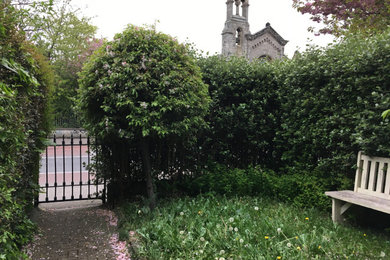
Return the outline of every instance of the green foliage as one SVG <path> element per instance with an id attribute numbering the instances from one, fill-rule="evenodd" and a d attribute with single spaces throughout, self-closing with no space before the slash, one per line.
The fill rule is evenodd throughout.
<path id="1" fill-rule="evenodd" d="M 112 133 L 118 136 L 131 138 L 134 134 L 138 136 L 150 136 L 163 137 L 169 135 L 181 136 L 196 126 L 204 124 L 202 116 L 207 108 L 207 89 L 201 80 L 199 70 L 192 57 L 188 55 L 187 47 L 179 44 L 173 39 L 166 35 L 150 30 L 131 26 L 122 34 L 116 35 L 115 40 L 104 45 L 85 67 L 81 75 L 81 98 L 80 105 L 81 109 L 86 111 L 85 115 L 88 120 L 88 126 L 92 131 L 100 136 Z"/>
<path id="2" fill-rule="evenodd" d="M 343 43 L 324 50 L 312 50 L 286 64 L 281 71 L 280 99 L 281 107 L 281 128 L 276 132 L 277 145 L 276 149 L 282 152 L 282 161 L 284 165 L 295 166 L 297 162 L 320 177 L 329 179 L 335 188 L 339 188 L 346 183 L 345 178 L 353 179 L 357 151 L 362 150 L 371 155 L 381 155 L 388 156 L 390 152 L 389 122 L 387 118 L 384 122 L 380 116 L 387 107 L 390 101 L 388 93 L 390 88 L 388 71 L 390 62 L 390 47 L 388 43 L 390 36 L 389 31 L 381 35 L 367 39 L 362 39 L 357 37 L 346 39 Z"/>
<path id="3" fill-rule="evenodd" d="M 289 203 L 301 207 L 311 207 L 315 206 L 320 209 L 329 209 L 330 203 L 323 191 L 331 189 L 329 181 L 319 178 L 314 174 L 303 169 L 291 169 L 286 173 L 282 172 L 278 174 L 271 170 L 263 170 L 258 167 L 254 168 L 250 167 L 247 169 L 229 168 L 218 164 L 214 164 L 197 177 L 186 179 L 180 186 L 187 194 L 196 195 L 204 193 L 210 193 L 231 196 L 255 196 L 266 197 Z"/>
<path id="4" fill-rule="evenodd" d="M 177 172 L 185 159 L 187 147 L 191 148 L 191 144 L 196 138 L 197 133 L 205 126 L 204 116 L 207 112 L 209 100 L 207 87 L 202 81 L 200 71 L 190 51 L 188 46 L 180 44 L 174 39 L 169 36 L 150 29 L 129 26 L 123 33 L 116 35 L 112 42 L 108 42 L 96 52 L 86 64 L 81 74 L 79 107 L 84 116 L 87 128 L 91 133 L 101 139 L 104 146 L 101 152 L 103 173 L 114 183 L 118 182 L 122 184 L 143 178 L 140 173 L 143 168 L 151 169 L 155 175 L 163 172 L 168 176 L 172 176 L 173 172 Z M 141 165 L 140 154 L 147 155 Z M 182 168 L 178 171 L 183 171 L 187 168 Z"/>
<path id="5" fill-rule="evenodd" d="M 324 49 L 314 48 L 291 60 L 271 63 L 250 63 L 244 60 L 213 57 L 201 59 L 199 63 L 202 69 L 205 82 L 209 85 L 212 105 L 207 119 L 211 128 L 202 136 L 201 148 L 203 152 L 198 169 L 203 169 L 207 161 L 216 162 L 232 168 L 246 169 L 250 166 L 260 165 L 279 173 L 267 184 L 272 188 L 279 199 L 304 205 L 308 200 L 321 208 L 327 208 L 329 204 L 322 193 L 327 190 L 351 189 L 354 177 L 357 151 L 362 150 L 370 155 L 389 156 L 390 150 L 389 119 L 381 119 L 381 112 L 387 109 L 390 101 L 389 90 L 390 30 L 380 35 L 366 39 L 355 35 L 347 38 L 341 43 Z M 239 182 L 248 183 L 250 195 L 252 178 L 238 170 L 211 170 L 216 176 L 207 175 L 205 185 L 215 180 L 212 190 L 219 193 L 240 193 Z M 259 189 L 267 188 L 259 184 Z"/>
<path id="6" fill-rule="evenodd" d="M 203 148 L 211 160 L 237 167 L 245 167 L 249 165 L 271 165 L 275 154 L 274 147 L 275 128 L 279 125 L 277 113 L 278 105 L 277 93 L 276 68 L 268 63 L 258 62 L 249 63 L 245 58 L 225 58 L 217 56 L 213 57 L 200 59 L 199 63 L 203 73 L 204 82 L 209 85 L 209 90 L 212 101 L 209 114 L 207 120 L 211 129 L 205 134 Z"/>
<path id="7" fill-rule="evenodd" d="M 0 54 L 2 58 L 0 62 L 0 197 L 0 259 L 19 259 L 26 256 L 20 252 L 20 247 L 30 240 L 34 230 L 34 226 L 28 218 L 26 214 L 38 192 L 37 188 L 40 157 L 40 152 L 44 146 L 43 142 L 49 130 L 47 104 L 47 99 L 52 81 L 50 69 L 42 56 L 35 49 L 24 41 L 24 37 L 17 31 L 16 18 L 17 13 L 8 2 L 1 2 L 0 11 L 4 19 L 0 20 L 0 27 L 5 33 L 0 39 Z"/>
<path id="8" fill-rule="evenodd" d="M 137 240 L 134 257 L 150 259 L 338 259 L 342 258 L 355 259 L 385 259 L 390 253 L 388 245 L 390 241 L 388 234 L 376 234 L 370 231 L 333 224 L 329 216 L 323 216 L 321 212 L 311 209 L 302 209 L 286 203 L 278 203 L 273 200 L 244 197 L 229 198 L 211 195 L 194 198 L 184 198 L 173 200 L 162 201 L 153 212 L 142 210 L 142 206 L 135 203 L 123 205 L 119 211 L 119 224 L 122 234 L 130 234 L 130 241 Z"/>
<path id="9" fill-rule="evenodd" d="M 97 28 L 90 23 L 90 18 L 82 16 L 79 9 L 75 9 L 71 4 L 71 0 L 38 1 L 28 2 L 19 0 L 15 5 L 19 5 L 18 18 L 18 24 L 26 33 L 26 37 L 34 43 L 49 60 L 55 73 L 55 90 L 51 101 L 58 127 L 80 127 L 81 123 L 77 119 L 74 109 L 78 86 L 78 77 L 77 73 L 81 72 L 82 64 L 92 51 L 101 45 L 101 41 L 93 39 L 96 32 Z M 99 45 L 95 46 L 98 41 Z"/>

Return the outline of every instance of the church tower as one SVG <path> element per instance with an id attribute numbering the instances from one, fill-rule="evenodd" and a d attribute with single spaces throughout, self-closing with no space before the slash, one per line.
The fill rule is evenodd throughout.
<path id="1" fill-rule="evenodd" d="M 248 9 L 249 5 L 248 0 L 227 0 L 226 4 L 227 6 L 227 17 L 224 28 L 222 34 L 222 54 L 226 56 L 230 56 L 234 55 L 241 56 L 246 56 L 247 46 L 247 41 L 245 35 L 250 34 L 249 28 L 248 17 Z"/>
<path id="2" fill-rule="evenodd" d="M 285 40 L 271 27 L 270 23 L 267 23 L 265 28 L 252 35 L 249 29 L 248 15 L 249 11 L 249 0 L 227 0 L 226 4 L 227 6 L 227 16 L 224 28 L 222 34 L 222 55 L 229 57 L 230 56 L 243 56 L 250 60 L 261 59 L 273 60 L 274 59 L 280 59 L 284 57 L 284 46 L 289 42 Z"/>

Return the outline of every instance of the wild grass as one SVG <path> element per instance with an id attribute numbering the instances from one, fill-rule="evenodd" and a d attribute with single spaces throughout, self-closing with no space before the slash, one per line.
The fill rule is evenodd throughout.
<path id="1" fill-rule="evenodd" d="M 133 242 L 136 237 L 137 243 L 134 258 L 143 259 L 298 259 L 388 259 L 390 255 L 390 237 L 383 233 L 378 235 L 373 231 L 333 224 L 329 216 L 314 209 L 303 209 L 266 199 L 248 197 L 240 198 L 232 198 L 209 196 L 200 196 L 196 198 L 184 198 L 162 201 L 153 213 L 136 203 L 130 203 L 122 206 L 119 211 L 120 225 L 120 235 L 122 239 L 129 239 L 129 233 Z"/>

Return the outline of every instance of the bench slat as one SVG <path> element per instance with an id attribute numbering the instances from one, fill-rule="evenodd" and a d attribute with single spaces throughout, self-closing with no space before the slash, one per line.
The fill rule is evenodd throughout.
<path id="1" fill-rule="evenodd" d="M 390 193 L 390 181 L 389 166 L 390 166 L 388 163 L 387 165 L 387 169 L 384 171 L 386 176 L 385 188 L 385 192 L 383 192 L 387 195 L 389 195 Z"/>
<path id="2" fill-rule="evenodd" d="M 350 203 L 358 205 L 386 213 L 390 214 L 390 200 L 364 194 L 355 192 L 353 191 L 345 190 L 343 191 L 331 191 L 325 192 L 326 195 L 333 198 Z"/>
<path id="3" fill-rule="evenodd" d="M 368 172 L 369 176 L 368 179 L 369 177 L 368 190 L 370 191 L 374 191 L 374 186 L 375 178 L 377 173 L 376 170 L 377 170 L 376 167 L 377 164 L 376 161 L 371 161 L 370 168 Z"/>
<path id="4" fill-rule="evenodd" d="M 376 189 L 376 191 L 381 193 L 384 187 L 383 186 L 384 179 L 383 178 L 384 176 L 383 171 L 384 167 L 384 163 L 382 160 L 379 164 L 378 173 Z"/>
<path id="5" fill-rule="evenodd" d="M 366 189 L 361 189 L 359 188 L 357 192 L 358 193 L 367 194 L 365 195 L 373 196 L 384 199 L 389 199 L 389 195 L 382 193 L 377 192 L 368 190 Z"/>
<path id="6" fill-rule="evenodd" d="M 360 150 L 357 157 L 357 166 L 355 178 L 355 182 L 354 191 L 357 192 L 358 188 L 360 188 L 361 187 L 362 177 L 363 161 L 361 159 L 362 153 Z"/>
<path id="7" fill-rule="evenodd" d="M 361 186 L 358 186 L 358 188 L 360 188 L 365 189 L 367 185 L 367 180 L 368 164 L 368 160 L 364 160 L 363 163 L 362 171 L 361 175 L 362 173 L 361 182 Z"/>

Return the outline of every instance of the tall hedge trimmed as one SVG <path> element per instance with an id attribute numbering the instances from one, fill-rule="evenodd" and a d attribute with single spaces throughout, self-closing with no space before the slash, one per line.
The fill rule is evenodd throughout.
<path id="1" fill-rule="evenodd" d="M 352 188 L 357 152 L 361 150 L 371 155 L 390 156 L 389 120 L 381 119 L 381 113 L 390 106 L 390 31 L 368 39 L 357 36 L 347 38 L 340 43 L 324 49 L 314 48 L 289 60 L 267 63 L 246 61 L 234 58 L 224 58 L 212 57 L 200 60 L 204 80 L 209 86 L 212 105 L 208 119 L 210 129 L 205 137 L 204 154 L 208 155 L 208 160 L 232 167 L 245 168 L 251 165 L 258 165 L 275 170 L 280 178 L 279 185 L 287 187 L 287 181 L 296 179 L 295 183 L 302 186 L 289 193 L 289 200 L 303 206 L 307 200 L 316 201 L 315 205 L 325 208 L 330 202 L 323 193 L 327 190 Z M 280 198 L 286 198 L 285 194 L 273 194 Z M 283 192 L 283 188 L 273 190 Z"/>
<path id="2" fill-rule="evenodd" d="M 279 126 L 278 114 L 279 104 L 278 95 L 277 71 L 267 63 L 249 63 L 245 58 L 227 58 L 215 56 L 208 58 L 200 59 L 199 64 L 202 69 L 204 82 L 209 85 L 209 91 L 212 101 L 210 112 L 207 117 L 209 125 L 209 130 L 204 137 L 204 154 L 211 161 L 225 164 L 232 167 L 245 167 L 249 165 L 265 165 L 269 167 L 276 167 L 273 159 L 277 153 L 274 148 L 275 130 Z"/>
<path id="3" fill-rule="evenodd" d="M 18 31 L 15 18 L 17 14 L 8 1 L 0 3 L 0 127 L 0 259 L 18 259 L 25 256 L 20 252 L 20 247 L 31 238 L 34 226 L 27 217 L 27 210 L 32 207 L 33 200 L 38 192 L 38 181 L 40 154 L 49 129 L 47 104 L 48 94 L 51 84 L 51 75 L 50 70 L 42 55 L 36 52 L 34 48 L 24 41 L 24 35 Z"/>
<path id="4" fill-rule="evenodd" d="M 381 119 L 381 112 L 388 107 L 390 100 L 389 92 L 390 88 L 390 30 L 388 32 L 369 39 L 352 37 L 339 44 L 325 50 L 314 49 L 285 64 L 280 72 L 281 79 L 279 88 L 281 108 L 281 128 L 276 132 L 277 145 L 276 149 L 282 152 L 281 162 L 285 165 L 293 166 L 299 164 L 309 171 L 314 171 L 328 179 L 333 188 L 340 188 L 346 177 L 352 180 L 357 152 L 362 150 L 372 155 L 390 156 L 390 148 L 389 121 Z"/>

